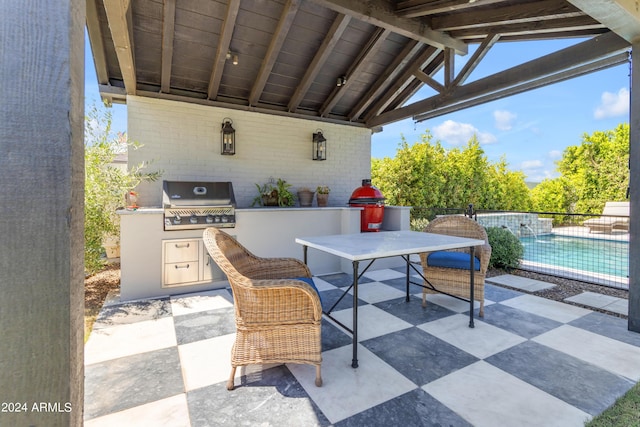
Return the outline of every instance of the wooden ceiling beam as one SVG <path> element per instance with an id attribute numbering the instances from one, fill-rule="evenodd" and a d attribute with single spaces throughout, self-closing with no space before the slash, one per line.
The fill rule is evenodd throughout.
<path id="1" fill-rule="evenodd" d="M 506 0 L 477 0 L 473 3 L 468 0 L 438 0 L 425 2 L 425 0 L 407 0 L 398 2 L 396 9 L 397 15 L 406 18 L 413 18 L 442 13 L 449 13 L 462 11 L 474 7 L 498 4 Z"/>
<path id="2" fill-rule="evenodd" d="M 102 32 L 100 26 L 100 22 L 98 16 L 96 0 L 87 0 L 86 5 L 86 23 L 88 35 L 95 67 L 98 84 L 109 84 L 109 78 Z"/>
<path id="3" fill-rule="evenodd" d="M 346 82 L 339 87 L 336 86 L 323 105 L 320 110 L 320 116 L 326 117 L 343 96 L 356 79 L 356 77 L 365 67 L 369 65 L 382 46 L 387 37 L 392 33 L 389 29 L 377 28 L 373 33 L 371 37 L 365 46 L 360 52 L 355 60 L 346 72 Z"/>
<path id="4" fill-rule="evenodd" d="M 541 22 L 526 22 L 514 24 L 506 24 L 489 27 L 485 29 L 471 28 L 451 31 L 452 34 L 461 39 L 466 39 L 480 35 L 484 38 L 487 33 L 494 33 L 501 34 L 503 40 L 510 36 L 529 36 L 529 39 L 535 35 L 539 35 L 563 32 L 571 33 L 583 30 L 591 30 L 595 31 L 605 28 L 603 24 L 588 16 L 580 16 L 580 17 L 557 19 L 557 20 Z"/>
<path id="5" fill-rule="evenodd" d="M 401 51 L 392 62 L 378 78 L 368 91 L 364 95 L 349 114 L 349 121 L 356 121 L 374 100 L 378 98 L 381 94 L 402 71 L 406 67 L 409 62 L 418 52 L 423 45 L 414 40 L 409 40 Z"/>
<path id="6" fill-rule="evenodd" d="M 132 32 L 132 15 L 130 0 L 104 0 L 103 2 L 110 30 L 125 88 L 127 94 L 135 95 L 137 86 L 133 39 Z"/>
<path id="7" fill-rule="evenodd" d="M 419 122 L 453 112 L 490 102 L 527 91 L 535 89 L 601 70 L 619 65 L 629 61 L 628 53 L 619 53 L 619 54 L 599 60 L 595 62 L 578 67 L 543 78 L 498 91 L 485 95 L 461 102 L 453 103 L 446 103 L 437 108 L 433 109 L 428 112 L 413 116 L 414 121 Z"/>
<path id="8" fill-rule="evenodd" d="M 519 4 L 502 7 L 495 7 L 488 10 L 479 10 L 472 13 L 454 14 L 432 17 L 431 24 L 433 29 L 441 31 L 452 31 L 460 29 L 491 27 L 501 25 L 509 25 L 522 23 L 537 22 L 558 19 L 579 17 L 585 15 L 581 10 L 563 0 L 545 0 L 524 4 Z"/>
<path id="9" fill-rule="evenodd" d="M 173 55 L 173 46 L 175 27 L 175 18 L 176 0 L 164 0 L 163 5 L 163 15 L 161 57 L 161 91 L 165 93 L 169 93 L 170 89 Z"/>
<path id="10" fill-rule="evenodd" d="M 435 59 L 442 51 L 434 46 L 425 45 L 421 50 L 415 59 L 411 61 L 404 70 L 398 77 L 393 85 L 388 88 L 383 96 L 377 100 L 369 110 L 364 117 L 365 121 L 369 121 L 373 117 L 377 115 L 386 108 L 398 96 L 402 93 L 407 86 L 415 79 L 414 72 Z"/>
<path id="11" fill-rule="evenodd" d="M 637 42 L 640 38 L 640 10 L 638 6 L 638 1 L 634 0 L 567 0 L 581 10 L 603 24 L 630 43 Z"/>
<path id="12" fill-rule="evenodd" d="M 273 37 L 263 60 L 255 82 L 251 90 L 249 98 L 249 105 L 257 105 L 264 88 L 277 59 L 284 42 L 296 16 L 299 6 L 299 0 L 288 0 L 285 5 Z"/>
<path id="13" fill-rule="evenodd" d="M 390 30 L 393 32 L 429 45 L 442 49 L 446 47 L 454 49 L 456 53 L 464 55 L 468 50 L 467 45 L 443 32 L 434 30 L 429 27 L 420 19 L 399 17 L 396 12 L 394 2 L 387 0 L 312 0 L 313 2 L 342 14 L 348 15 L 367 23 Z"/>
<path id="14" fill-rule="evenodd" d="M 493 46 L 500 38 L 500 34 L 489 34 L 472 55 L 455 78 L 451 86 L 457 86 L 462 85 Z"/>
<path id="15" fill-rule="evenodd" d="M 208 99 L 214 100 L 217 97 L 228 52 L 239 9 L 240 0 L 229 0 L 226 15 L 222 27 L 212 71 L 208 87 Z"/>
<path id="16" fill-rule="evenodd" d="M 528 62 L 457 88 L 451 93 L 435 96 L 379 115 L 367 121 L 367 126 L 374 127 L 404 119 L 436 109 L 443 105 L 460 102 L 544 78 L 548 76 L 588 64 L 619 53 L 629 48 L 628 42 L 613 33 L 608 33 Z"/>
<path id="17" fill-rule="evenodd" d="M 298 108 L 300 103 L 323 65 L 331 54 L 333 49 L 337 43 L 350 22 L 351 17 L 342 14 L 338 14 L 335 19 L 326 36 L 308 68 L 300 83 L 297 87 L 292 97 L 289 102 L 288 107 L 288 112 L 295 112 Z"/>
<path id="18" fill-rule="evenodd" d="M 404 89 L 401 93 L 400 93 L 386 106 L 384 111 L 392 110 L 403 105 L 417 93 L 424 85 L 420 80 L 416 78 L 411 81 Z M 438 73 L 443 68 L 444 60 L 444 51 L 438 51 L 437 55 L 434 56 L 433 59 L 427 62 L 426 66 L 422 68 L 422 72 L 431 77 Z"/>

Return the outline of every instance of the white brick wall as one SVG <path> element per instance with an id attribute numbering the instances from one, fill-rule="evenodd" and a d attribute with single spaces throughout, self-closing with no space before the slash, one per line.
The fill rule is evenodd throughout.
<path id="1" fill-rule="evenodd" d="M 367 129 L 351 126 L 205 106 L 180 102 L 127 96 L 128 132 L 130 140 L 142 144 L 141 149 L 129 151 L 129 166 L 145 161 L 153 161 L 148 170 L 164 170 L 162 178 L 154 183 L 143 183 L 138 187 L 140 206 L 160 206 L 162 202 L 162 180 L 232 181 L 238 207 L 248 207 L 257 194 L 255 183 L 264 184 L 270 177 L 284 179 L 293 185 L 293 189 L 304 186 L 314 189 L 319 185 L 327 185 L 331 188 L 330 205 L 339 206 L 346 205 L 353 190 L 360 185 L 363 178 L 370 178 L 371 131 Z M 224 156 L 220 155 L 220 129 L 224 117 L 232 118 L 236 134 L 236 156 Z M 319 127 L 327 140 L 327 161 L 311 161 L 312 135 Z"/>

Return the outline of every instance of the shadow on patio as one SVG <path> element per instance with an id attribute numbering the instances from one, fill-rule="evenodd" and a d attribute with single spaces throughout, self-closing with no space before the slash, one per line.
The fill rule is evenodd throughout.
<path id="1" fill-rule="evenodd" d="M 403 272 L 388 269 L 366 272 L 359 287 L 359 369 L 351 369 L 351 337 L 329 321 L 323 320 L 323 388 L 314 387 L 315 369 L 309 365 L 249 367 L 237 370 L 236 389 L 230 392 L 224 387 L 230 370 L 230 351 L 234 337 L 233 300 L 228 289 L 103 307 L 85 350 L 85 425 L 89 427 L 118 425 L 191 426 L 236 426 L 240 425 L 341 426 L 445 425 L 458 426 L 578 426 L 605 409 L 640 380 L 640 335 L 627 331 L 627 320 L 487 284 L 484 319 L 476 318 L 475 329 L 468 328 L 468 304 L 443 295 L 431 295 L 426 310 L 421 307 L 418 287 L 409 303 L 405 303 Z M 333 303 L 352 279 L 347 273 L 316 277 L 325 308 Z M 333 315 L 350 326 L 352 298 L 343 298 Z"/>

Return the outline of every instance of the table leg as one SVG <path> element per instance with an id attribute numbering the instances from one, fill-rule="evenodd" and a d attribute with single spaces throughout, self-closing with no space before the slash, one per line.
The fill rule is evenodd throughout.
<path id="1" fill-rule="evenodd" d="M 411 255 L 407 255 L 406 258 L 406 302 L 409 302 L 410 300 L 410 259 Z"/>
<path id="2" fill-rule="evenodd" d="M 475 247 L 471 245 L 470 250 L 470 316 L 469 327 L 474 329 L 474 283 L 475 261 Z"/>
<path id="3" fill-rule="evenodd" d="M 353 347 L 352 364 L 352 368 L 358 368 L 357 350 L 358 340 L 357 342 L 358 319 L 358 269 L 359 261 L 353 261 L 353 327 L 352 325 L 353 332 L 352 337 L 353 341 L 352 345 Z"/>
<path id="4" fill-rule="evenodd" d="M 307 260 L 308 246 L 304 245 L 303 246 L 303 256 L 304 264 L 307 265 L 308 265 Z"/>

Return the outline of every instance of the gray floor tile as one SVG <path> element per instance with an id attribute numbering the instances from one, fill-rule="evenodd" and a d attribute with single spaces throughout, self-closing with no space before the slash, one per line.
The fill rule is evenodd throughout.
<path id="1" fill-rule="evenodd" d="M 285 366 L 280 366 L 262 371 L 253 376 L 243 377 L 241 385 L 236 382 L 236 389 L 230 392 L 226 390 L 225 383 L 216 384 L 186 393 L 192 427 L 225 426 L 233 427 L 240 426 L 328 426 L 330 423 L 309 397 L 301 386 Z"/>
<path id="2" fill-rule="evenodd" d="M 85 367 L 85 420 L 141 405 L 184 392 L 184 387 L 177 346 L 93 364 Z"/>
<path id="3" fill-rule="evenodd" d="M 485 299 L 487 299 L 495 302 L 499 302 L 519 296 L 524 294 L 520 292 L 487 283 L 485 283 Z"/>
<path id="4" fill-rule="evenodd" d="M 160 318 L 172 316 L 171 306 L 168 298 L 159 299 L 136 301 L 113 305 L 103 307 L 93 327 L 94 329 L 98 329 L 116 325 L 133 323 L 141 321 L 158 319 Z"/>
<path id="5" fill-rule="evenodd" d="M 628 320 L 597 312 L 593 312 L 569 323 L 570 325 L 629 344 L 640 347 L 640 333 L 634 332 L 628 330 Z"/>
<path id="6" fill-rule="evenodd" d="M 417 389 L 348 418 L 335 424 L 335 427 L 391 426 L 432 427 L 452 426 L 461 427 L 471 427 L 471 425 L 451 410 L 421 389 Z"/>
<path id="7" fill-rule="evenodd" d="M 180 345 L 228 334 L 234 333 L 236 330 L 233 306 L 227 308 L 223 308 L 178 316 L 174 316 L 177 343 Z"/>
<path id="8" fill-rule="evenodd" d="M 352 308 L 353 306 L 353 295 L 349 293 L 344 294 L 345 289 L 335 289 L 331 290 L 325 291 L 320 292 L 323 311 L 328 311 L 339 299 L 339 302 L 333 310 L 333 311 L 337 311 Z M 367 303 L 359 298 L 358 302 L 358 306 L 366 305 Z"/>
<path id="9" fill-rule="evenodd" d="M 503 370 L 592 415 L 598 414 L 615 402 L 615 396 L 622 395 L 633 386 L 633 382 L 563 353 L 531 341 L 527 341 L 488 358 L 485 361 Z"/>
<path id="10" fill-rule="evenodd" d="M 477 361 L 477 358 L 417 328 L 413 327 L 391 334 L 384 335 L 361 343 L 379 357 L 417 385 L 421 386 Z"/>
<path id="11" fill-rule="evenodd" d="M 373 305 L 415 326 L 421 324 L 457 314 L 446 308 L 436 304 L 431 304 L 424 308 L 422 307 L 420 298 L 411 295 L 409 303 L 407 303 L 404 297 L 378 303 Z"/>
<path id="12" fill-rule="evenodd" d="M 323 317 L 321 330 L 322 338 L 322 351 L 327 351 L 336 348 L 352 344 L 352 340 L 351 335 L 347 333 L 341 328 L 332 324 L 327 320 Z"/>
<path id="13" fill-rule="evenodd" d="M 521 310 L 500 304 L 494 304 L 485 306 L 485 316 L 482 320 L 487 323 L 492 325 L 514 333 L 528 339 L 539 335 L 561 325 L 562 323 Z"/>
<path id="14" fill-rule="evenodd" d="M 352 275 L 344 273 L 335 273 L 337 274 L 332 274 L 317 276 L 322 279 L 338 287 L 346 287 L 351 286 L 353 282 Z M 359 283 L 364 283 L 374 281 L 363 276 L 359 279 Z"/>

